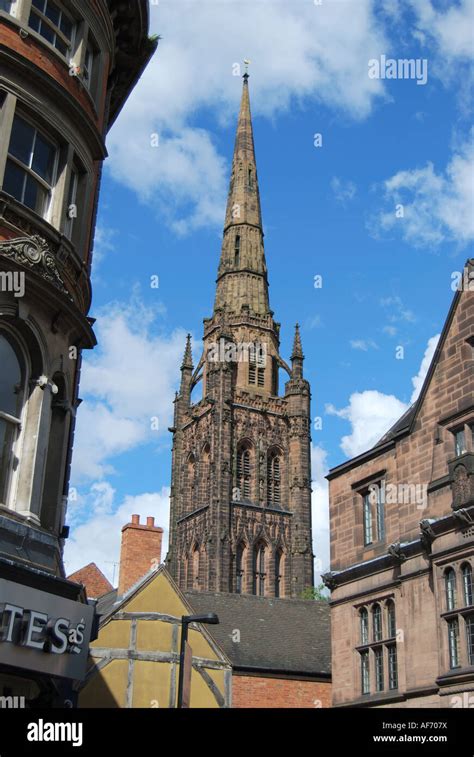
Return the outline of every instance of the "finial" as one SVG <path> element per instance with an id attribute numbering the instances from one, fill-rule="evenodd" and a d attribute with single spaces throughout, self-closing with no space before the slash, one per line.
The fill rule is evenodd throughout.
<path id="1" fill-rule="evenodd" d="M 186 342 L 186 346 L 181 369 L 187 368 L 192 370 L 193 366 L 192 355 L 191 336 L 188 332 Z"/>
<path id="2" fill-rule="evenodd" d="M 299 328 L 299 324 L 297 322 L 295 326 L 295 331 L 293 347 L 291 358 L 292 360 L 296 358 L 303 359 L 304 357 L 303 353 Z"/>
<path id="3" fill-rule="evenodd" d="M 245 70 L 243 76 L 244 80 L 247 80 L 249 76 L 248 71 L 248 67 L 251 62 L 249 59 L 244 59 Z"/>

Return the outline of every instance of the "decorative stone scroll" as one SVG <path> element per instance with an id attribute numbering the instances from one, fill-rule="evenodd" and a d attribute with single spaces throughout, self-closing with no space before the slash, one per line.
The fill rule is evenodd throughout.
<path id="1" fill-rule="evenodd" d="M 71 298 L 60 275 L 55 258 L 48 245 L 45 239 L 37 235 L 31 235 L 33 236 L 0 241 L 0 256 L 4 256 L 12 259 L 19 264 L 32 270 L 54 286 L 70 299 Z"/>

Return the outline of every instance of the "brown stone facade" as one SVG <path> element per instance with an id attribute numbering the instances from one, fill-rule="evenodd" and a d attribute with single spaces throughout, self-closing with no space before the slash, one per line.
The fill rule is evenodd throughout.
<path id="1" fill-rule="evenodd" d="M 331 684 L 327 682 L 297 679 L 288 677 L 284 677 L 248 675 L 234 672 L 232 678 L 232 708 L 322 708 L 331 707 Z"/>
<path id="2" fill-rule="evenodd" d="M 474 291 L 465 288 L 457 292 L 418 401 L 374 448 L 330 472 L 331 571 L 325 578 L 332 591 L 332 614 L 333 705 L 355 705 L 409 707 L 458 707 L 474 689 L 474 605 L 471 573 L 474 569 Z M 466 262 L 466 271 L 473 272 L 473 261 Z"/>
<path id="3" fill-rule="evenodd" d="M 251 593 L 267 596 L 296 597 L 313 582 L 311 517 L 310 424 L 310 386 L 303 376 L 303 353 L 297 328 L 290 368 L 279 354 L 280 328 L 270 309 L 258 183 L 251 122 L 247 75 L 245 75 L 238 124 L 213 316 L 204 320 L 204 346 L 202 356 L 194 370 L 189 338 L 181 370 L 182 376 L 180 391 L 175 400 L 170 523 L 170 547 L 166 565 L 181 589 Z M 280 367 L 289 375 L 283 396 L 279 396 L 278 377 Z M 193 389 L 202 380 L 202 400 L 193 403 L 191 396 Z"/>

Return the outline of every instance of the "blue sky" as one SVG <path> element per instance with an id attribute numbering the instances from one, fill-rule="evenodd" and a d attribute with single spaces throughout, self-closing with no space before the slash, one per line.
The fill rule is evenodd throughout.
<path id="1" fill-rule="evenodd" d="M 72 528 L 65 555 L 68 573 L 93 559 L 112 579 L 114 562 L 118 561 L 120 529 L 133 512 L 153 516 L 167 530 L 172 406 L 186 334 L 191 332 L 197 359 L 203 318 L 211 315 L 241 83 L 236 64 L 250 57 L 250 90 L 272 307 L 282 326 L 281 356 L 289 358 L 295 322 L 301 323 L 306 375 L 312 385 L 312 415 L 322 417 L 322 430 L 313 430 L 313 509 L 318 572 L 328 568 L 328 499 L 324 475 L 329 468 L 372 446 L 413 400 L 425 374 L 452 299 L 451 276 L 472 255 L 473 225 L 471 100 L 473 1 L 405 0 L 372 2 L 368 0 L 259 0 L 249 3 L 233 0 L 162 0 L 151 9 L 151 32 L 163 35 L 157 52 L 110 134 L 100 202 L 93 269 L 94 299 L 92 309 L 99 346 L 84 358 L 68 521 Z M 428 79 L 424 86 L 411 79 L 369 79 L 367 62 L 381 57 L 426 60 Z M 151 276 L 159 276 L 159 288 L 150 287 Z M 315 146 L 314 134 L 322 134 L 322 147 Z M 322 288 L 313 286 L 316 275 L 322 275 Z M 158 418 L 159 430 L 152 430 L 152 419 Z"/>

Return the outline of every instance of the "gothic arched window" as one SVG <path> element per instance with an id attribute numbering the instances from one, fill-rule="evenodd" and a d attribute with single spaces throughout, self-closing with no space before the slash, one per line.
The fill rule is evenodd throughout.
<path id="1" fill-rule="evenodd" d="M 373 641 L 380 641 L 382 638 L 382 612 L 380 604 L 376 603 L 373 607 L 372 614 L 373 612 Z"/>
<path id="2" fill-rule="evenodd" d="M 396 637 L 396 625 L 395 604 L 392 600 L 388 600 L 386 604 L 387 612 L 387 627 L 388 637 L 392 638 Z"/>
<path id="3" fill-rule="evenodd" d="M 196 506 L 196 493 L 195 489 L 196 479 L 196 460 L 194 454 L 191 453 L 188 458 L 186 466 L 185 496 L 185 504 L 190 511 L 194 510 Z"/>
<path id="4" fill-rule="evenodd" d="M 254 548 L 253 594 L 259 596 L 265 596 L 266 562 L 266 551 L 265 544 L 261 543 Z"/>
<path id="5" fill-rule="evenodd" d="M 24 389 L 26 382 L 26 363 L 19 345 L 12 340 L 5 332 L 0 332 L 0 364 L 1 368 L 0 375 L 0 503 L 6 506 L 11 475 L 15 466 L 15 448 L 21 426 L 21 418 L 25 393 Z"/>
<path id="6" fill-rule="evenodd" d="M 268 456 L 267 467 L 267 498 L 269 506 L 279 508 L 281 504 L 281 458 L 280 454 L 277 450 L 273 450 Z"/>
<path id="7" fill-rule="evenodd" d="M 282 596 L 282 592 L 281 587 L 282 587 L 283 569 L 283 563 L 284 559 L 282 550 L 278 549 L 275 555 L 275 597 L 279 597 Z"/>
<path id="8" fill-rule="evenodd" d="M 367 644 L 369 641 L 369 619 L 368 612 L 367 608 L 362 608 L 359 613 L 360 625 L 360 644 Z"/>
<path id="9" fill-rule="evenodd" d="M 472 571 L 472 567 L 469 563 L 465 563 L 462 567 L 463 588 L 464 600 L 464 605 L 469 606 L 473 604 L 473 590 Z"/>
<path id="10" fill-rule="evenodd" d="M 457 600 L 456 597 L 456 577 L 454 569 L 450 567 L 446 569 L 445 574 L 446 607 L 448 611 L 455 609 Z"/>
<path id="11" fill-rule="evenodd" d="M 196 546 L 193 551 L 192 556 L 192 589 L 200 589 L 200 551 L 198 546 Z"/>
<path id="12" fill-rule="evenodd" d="M 246 546 L 242 542 L 238 544 L 236 554 L 236 593 L 241 594 L 244 588 L 245 573 L 246 553 Z"/>
<path id="13" fill-rule="evenodd" d="M 249 444 L 245 443 L 238 447 L 237 458 L 237 469 L 236 484 L 238 492 L 238 499 L 243 500 L 250 500 L 251 496 L 251 454 Z"/>

